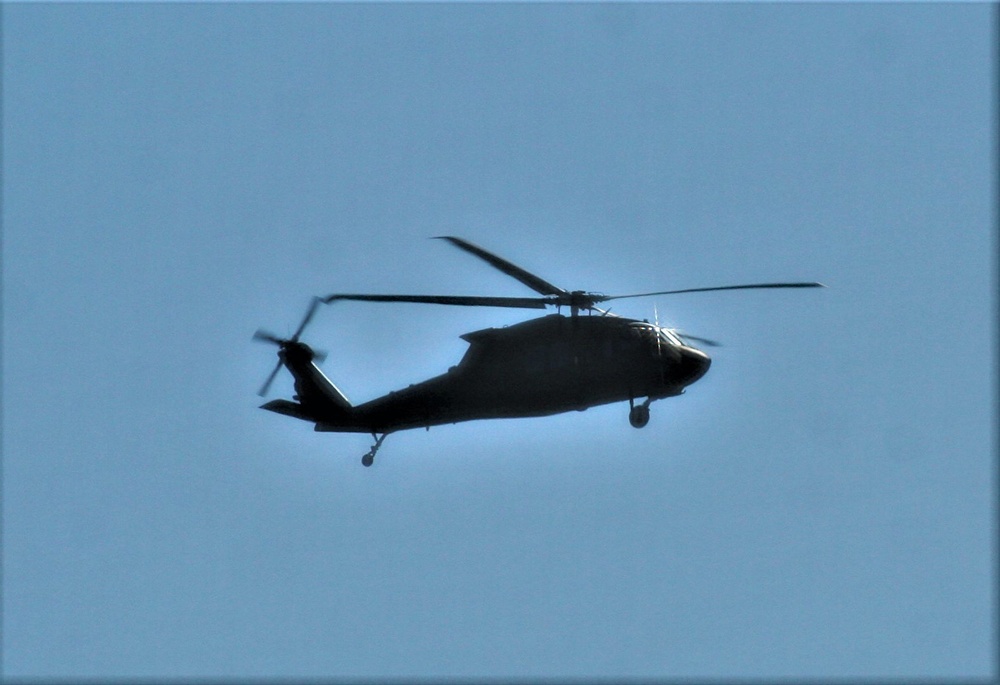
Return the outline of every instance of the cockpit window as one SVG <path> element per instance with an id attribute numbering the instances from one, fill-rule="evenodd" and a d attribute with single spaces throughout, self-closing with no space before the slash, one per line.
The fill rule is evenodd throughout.
<path id="1" fill-rule="evenodd" d="M 665 343 L 676 346 L 685 344 L 675 332 L 670 329 L 654 326 L 650 324 L 639 323 L 631 326 L 638 331 L 641 336 L 648 336 L 652 338 L 658 337 Z"/>
<path id="2" fill-rule="evenodd" d="M 661 337 L 667 342 L 674 345 L 682 345 L 684 344 L 680 338 L 672 331 L 669 329 L 664 328 L 660 328 L 659 330 Z"/>

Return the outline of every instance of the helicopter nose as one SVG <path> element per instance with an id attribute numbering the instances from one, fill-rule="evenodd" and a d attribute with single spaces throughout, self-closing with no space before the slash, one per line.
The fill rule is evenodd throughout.
<path id="1" fill-rule="evenodd" d="M 700 350 L 686 346 L 680 348 L 681 357 L 679 365 L 678 375 L 678 379 L 682 385 L 688 385 L 692 384 L 704 376 L 707 372 L 711 364 L 711 360 L 709 356 Z"/>

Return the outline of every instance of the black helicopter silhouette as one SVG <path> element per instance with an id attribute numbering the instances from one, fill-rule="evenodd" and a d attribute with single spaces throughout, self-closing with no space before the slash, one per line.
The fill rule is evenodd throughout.
<path id="1" fill-rule="evenodd" d="M 371 433 L 375 443 L 361 461 L 369 467 L 387 435 L 396 431 L 472 420 L 545 416 L 628 400 L 630 425 L 640 429 L 649 422 L 649 404 L 655 400 L 679 395 L 708 371 L 711 357 L 689 343 L 695 341 L 714 347 L 717 343 L 643 321 L 617 316 L 595 305 L 612 300 L 672 294 L 744 289 L 825 287 L 817 282 L 768 283 L 721 286 L 612 296 L 586 291 L 566 291 L 475 245 L 457 237 L 440 236 L 444 240 L 476 256 L 539 293 L 541 297 L 504 297 L 338 294 L 314 298 L 295 333 L 287 340 L 259 329 L 253 338 L 278 345 L 278 363 L 258 393 L 263 397 L 283 364 L 294 377 L 295 401 L 279 399 L 264 403 L 261 408 L 315 424 L 315 431 Z M 356 406 L 315 365 L 326 357 L 299 340 L 320 305 L 340 301 L 393 302 L 542 309 L 554 305 L 558 312 L 503 328 L 488 328 L 460 336 L 471 344 L 461 361 L 445 373 Z M 570 318 L 558 313 L 562 307 L 570 307 Z"/>

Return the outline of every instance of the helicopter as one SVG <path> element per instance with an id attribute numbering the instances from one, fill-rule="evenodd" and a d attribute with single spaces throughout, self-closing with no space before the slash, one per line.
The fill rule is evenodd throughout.
<path id="1" fill-rule="evenodd" d="M 369 433 L 375 442 L 362 459 L 363 466 L 370 467 L 385 438 L 393 432 L 473 420 L 548 416 L 610 403 L 629 401 L 629 424 L 640 429 L 649 423 L 651 401 L 682 395 L 686 388 L 704 376 L 711 364 L 710 356 L 691 343 L 717 347 L 718 343 L 643 320 L 626 318 L 596 306 L 607 301 L 673 294 L 729 290 L 826 287 L 818 282 L 757 283 L 618 295 L 560 288 L 461 237 L 437 236 L 533 289 L 540 297 L 516 297 L 352 294 L 338 293 L 313 298 L 297 329 L 289 339 L 258 329 L 252 339 L 278 346 L 278 362 L 257 394 L 264 396 L 283 365 L 294 377 L 295 400 L 275 399 L 261 405 L 262 409 L 312 423 L 316 432 Z M 442 374 L 355 406 L 318 366 L 326 357 L 299 339 L 321 305 L 344 301 L 408 303 L 536 309 L 556 308 L 556 312 L 509 326 L 478 330 L 459 336 L 470 345 L 461 360 Z M 570 311 L 568 318 L 560 312 L 566 306 Z"/>

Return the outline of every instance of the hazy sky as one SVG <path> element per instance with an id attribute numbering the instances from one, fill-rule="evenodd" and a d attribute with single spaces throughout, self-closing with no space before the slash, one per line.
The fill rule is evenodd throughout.
<path id="1" fill-rule="evenodd" d="M 973 677 L 994 673 L 993 485 L 995 281 L 995 8 L 984 4 L 139 4 L 3 4 L 3 665 L 6 676 L 611 677 Z M 647 428 L 630 428 L 624 403 L 551 418 L 469 423 L 389 436 L 371 469 L 360 466 L 368 436 L 315 434 L 307 424 L 259 410 L 255 392 L 274 363 L 274 349 L 250 341 L 256 327 L 292 332 L 312 296 L 341 291 L 530 296 L 530 290 L 431 236 L 463 235 L 565 288 L 620 293 L 771 280 L 821 280 L 829 290 L 728 292 L 621 301 L 613 310 L 722 340 L 709 374 L 682 397 L 656 402 Z M 443 371 L 462 355 L 462 332 L 529 319 L 524 311 L 341 303 L 322 310 L 303 339 L 331 353 L 323 368 L 355 403 Z M 270 395 L 288 398 L 291 378 L 283 371 Z"/>

